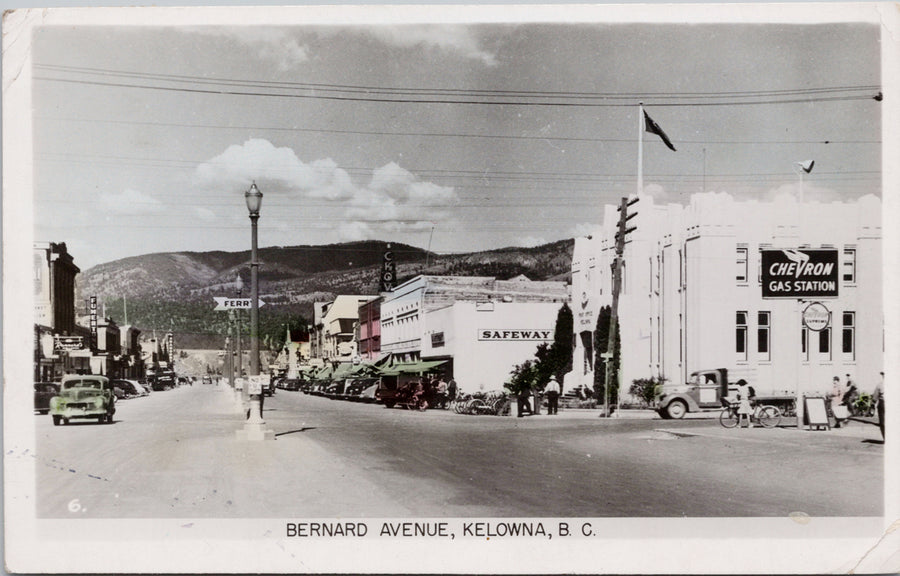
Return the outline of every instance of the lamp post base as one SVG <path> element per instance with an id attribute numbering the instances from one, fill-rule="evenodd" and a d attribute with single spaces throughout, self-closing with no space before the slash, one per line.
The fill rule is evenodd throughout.
<path id="1" fill-rule="evenodd" d="M 236 431 L 236 436 L 239 441 L 254 441 L 275 440 L 275 435 L 274 430 L 265 428 L 265 422 L 260 416 L 260 405 L 257 397 L 252 397 L 249 405 L 250 414 L 242 429 Z"/>
<path id="2" fill-rule="evenodd" d="M 274 430 L 264 428 L 264 422 L 262 425 L 256 424 L 246 423 L 242 429 L 236 431 L 236 439 L 239 441 L 258 441 L 275 440 L 275 434 Z"/>

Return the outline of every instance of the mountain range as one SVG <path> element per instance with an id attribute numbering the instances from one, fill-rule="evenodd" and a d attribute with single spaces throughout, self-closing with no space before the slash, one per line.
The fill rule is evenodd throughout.
<path id="1" fill-rule="evenodd" d="M 260 312 L 260 336 L 269 345 L 280 346 L 286 327 L 302 328 L 311 323 L 313 303 L 330 301 L 338 294 L 377 294 L 382 259 L 389 246 L 395 257 L 398 284 L 421 274 L 464 276 L 492 276 L 502 279 L 523 275 L 533 280 L 569 280 L 574 240 L 568 239 L 531 248 L 509 248 L 462 254 L 439 255 L 408 245 L 378 241 L 366 241 L 317 246 L 268 247 L 258 250 L 260 300 L 265 303 Z M 239 252 L 190 252 L 156 253 L 126 258 L 98 265 L 83 271 L 78 278 L 78 302 L 96 295 L 104 313 L 120 325 L 129 324 L 145 331 L 172 331 L 178 336 L 179 348 L 219 347 L 228 325 L 228 313 L 214 311 L 214 297 L 236 297 L 236 280 L 239 274 L 244 284 L 242 296 L 250 296 L 250 250 Z"/>

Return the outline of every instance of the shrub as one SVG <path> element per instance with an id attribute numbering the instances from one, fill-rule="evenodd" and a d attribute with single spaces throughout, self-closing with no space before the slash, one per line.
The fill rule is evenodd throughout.
<path id="1" fill-rule="evenodd" d="M 643 378 L 634 380 L 629 389 L 630 394 L 641 401 L 642 407 L 655 407 L 663 384 L 666 378 L 657 378 Z"/>

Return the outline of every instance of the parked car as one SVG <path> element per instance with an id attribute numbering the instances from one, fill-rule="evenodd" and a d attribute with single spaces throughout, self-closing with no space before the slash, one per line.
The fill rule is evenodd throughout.
<path id="1" fill-rule="evenodd" d="M 124 393 L 124 398 L 128 398 L 147 395 L 146 391 L 138 382 L 125 379 L 117 379 L 113 381 L 114 391 L 116 394 L 117 398 L 122 399 L 123 396 L 118 395 L 120 390 Z"/>
<path id="2" fill-rule="evenodd" d="M 47 414 L 50 410 L 50 402 L 51 398 L 59 394 L 59 384 L 48 382 L 38 382 L 34 384 L 34 410 L 42 414 Z"/>
<path id="3" fill-rule="evenodd" d="M 68 424 L 71 419 L 88 419 L 95 418 L 101 423 L 112 423 L 115 412 L 115 397 L 112 384 L 108 378 L 98 375 L 68 375 L 63 377 L 60 387 L 60 394 L 50 399 L 50 412 L 52 416 L 54 425 Z"/>
<path id="4" fill-rule="evenodd" d="M 282 384 L 283 389 L 287 391 L 297 391 L 300 389 L 301 381 L 297 379 L 285 379 Z"/>
<path id="5" fill-rule="evenodd" d="M 117 400 L 122 400 L 131 397 L 127 390 L 120 384 L 113 382 L 113 393 Z"/>
<path id="6" fill-rule="evenodd" d="M 212 379 L 210 375 L 204 375 L 202 378 L 202 384 L 207 385 L 211 385 L 212 383 Z"/>

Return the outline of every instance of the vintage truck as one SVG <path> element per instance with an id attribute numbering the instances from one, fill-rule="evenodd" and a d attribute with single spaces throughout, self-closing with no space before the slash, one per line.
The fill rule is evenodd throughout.
<path id="1" fill-rule="evenodd" d="M 756 382 L 752 374 L 738 371 L 732 372 L 730 381 L 728 368 L 694 371 L 686 384 L 669 384 L 663 385 L 656 410 L 663 419 L 681 419 L 686 413 L 722 409 L 729 399 L 735 398 L 738 386 L 736 382 L 743 378 L 755 389 L 757 401 L 777 406 L 785 414 L 789 415 L 793 413 L 795 396 L 792 392 L 785 390 L 774 390 L 769 386 Z"/>

